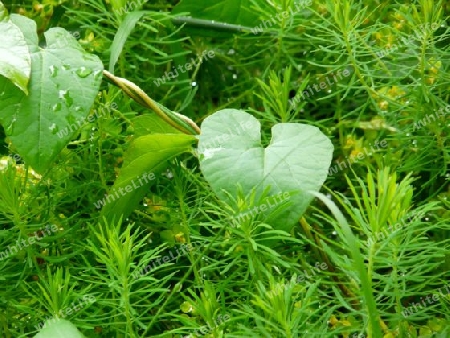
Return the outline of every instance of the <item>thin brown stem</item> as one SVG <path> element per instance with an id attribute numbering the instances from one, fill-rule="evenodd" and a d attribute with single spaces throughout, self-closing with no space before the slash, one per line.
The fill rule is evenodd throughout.
<path id="1" fill-rule="evenodd" d="M 103 69 L 103 74 L 114 84 L 124 91 L 128 96 L 144 107 L 152 110 L 161 118 L 170 125 L 186 134 L 192 134 L 190 132 L 170 118 L 159 106 L 156 102 L 149 97 L 141 88 L 132 82 L 126 79 L 115 76 L 109 72 Z M 189 125 L 195 130 L 197 134 L 200 134 L 200 128 L 196 125 L 194 121 L 183 115 L 175 112 L 173 112 L 178 118 L 182 120 Z"/>

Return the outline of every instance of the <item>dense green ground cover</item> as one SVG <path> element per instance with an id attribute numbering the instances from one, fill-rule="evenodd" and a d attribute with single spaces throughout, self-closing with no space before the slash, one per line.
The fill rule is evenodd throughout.
<path id="1" fill-rule="evenodd" d="M 88 337 L 450 337 L 450 245 L 448 239 L 450 232 L 450 75 L 450 4 L 440 0 L 399 1 L 189 0 L 178 1 L 62 0 L 27 1 L 5 0 L 6 10 L 35 20 L 41 49 L 45 44 L 44 32 L 53 27 L 65 28 L 85 51 L 97 55 L 109 72 L 135 83 L 157 103 L 153 108 L 172 115 L 165 107 L 190 118 L 206 133 L 202 122 L 219 110 L 231 108 L 247 111 L 261 122 L 262 145 L 270 144 L 272 127 L 279 123 L 300 123 L 318 127 L 335 146 L 321 196 L 314 199 L 292 229 L 283 218 L 285 188 L 269 203 L 243 192 L 226 198 L 218 193 L 204 160 L 213 155 L 197 150 L 196 128 L 183 119 L 185 135 L 156 117 L 155 112 L 130 98 L 120 81 L 104 76 L 94 102 L 81 120 L 51 125 L 54 138 L 71 140 L 53 155 L 45 149 L 52 163 L 46 167 L 39 151 L 33 154 L 32 135 L 25 129 L 18 137 L 8 121 L 12 105 L 7 99 L 5 73 L 0 72 L 0 137 L 2 141 L 0 169 L 0 337 L 33 337 L 46 322 L 57 323 L 64 317 Z M 124 173 L 134 173 L 128 156 L 139 151 L 134 140 L 140 137 L 153 142 L 143 162 L 157 164 L 136 176 L 135 188 L 118 193 Z M 224 159 L 218 162 L 226 184 L 257 175 L 253 168 L 236 168 Z M 299 150 L 311 147 L 303 162 L 322 151 L 293 136 L 290 145 Z M 244 135 L 255 131 L 253 124 L 233 126 L 224 120 L 223 126 Z M 161 155 L 161 149 L 175 141 L 188 150 Z M 61 98 L 68 102 L 71 96 L 60 90 Z M 273 215 L 261 212 L 276 205 Z M 82 65 L 80 79 L 89 78 Z M 27 164 L 27 156 L 37 163 L 34 167 Z M 92 57 L 80 62 L 96 63 Z M 0 39 L 7 33 L 0 28 Z M 0 46 L 4 56 L 8 47 Z"/>

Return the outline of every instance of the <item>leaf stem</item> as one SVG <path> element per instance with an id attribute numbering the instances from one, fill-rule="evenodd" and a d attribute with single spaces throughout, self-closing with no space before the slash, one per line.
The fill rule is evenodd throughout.
<path id="1" fill-rule="evenodd" d="M 114 84 L 124 91 L 128 96 L 144 107 L 152 110 L 167 123 L 184 133 L 190 135 L 200 134 L 200 128 L 196 125 L 194 121 L 183 115 L 166 109 L 153 100 L 138 86 L 134 83 L 126 79 L 118 77 L 103 69 L 103 74 Z"/>

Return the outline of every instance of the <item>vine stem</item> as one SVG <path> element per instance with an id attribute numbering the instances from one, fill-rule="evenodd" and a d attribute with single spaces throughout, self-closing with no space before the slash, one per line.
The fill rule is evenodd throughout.
<path id="1" fill-rule="evenodd" d="M 308 238 L 317 246 L 313 248 L 317 256 L 325 262 L 329 268 L 330 272 L 336 274 L 336 275 L 332 275 L 332 279 L 336 282 L 339 288 L 344 295 L 349 298 L 352 305 L 355 309 L 360 309 L 360 304 L 355 294 L 341 281 L 337 275 L 338 268 L 333 264 L 326 253 L 325 249 L 324 249 L 320 239 L 316 235 L 311 232 L 312 228 L 315 232 L 319 232 L 318 229 L 313 229 L 311 225 L 308 223 L 304 217 L 302 217 L 299 222 Z"/>
<path id="2" fill-rule="evenodd" d="M 117 77 L 105 70 L 103 70 L 104 76 L 108 78 L 113 84 L 117 86 L 135 101 L 146 108 L 153 110 L 157 115 L 170 125 L 184 133 L 189 135 L 196 134 L 200 134 L 200 129 L 196 124 L 196 123 L 186 116 L 169 110 L 165 109 L 152 99 L 138 86 L 134 83 L 124 78 Z"/>

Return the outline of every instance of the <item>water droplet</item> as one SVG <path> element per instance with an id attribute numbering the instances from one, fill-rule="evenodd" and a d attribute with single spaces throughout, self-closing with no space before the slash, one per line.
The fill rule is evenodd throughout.
<path id="1" fill-rule="evenodd" d="M 57 103 L 53 105 L 52 109 L 55 113 L 56 112 L 61 110 L 61 103 Z"/>
<path id="2" fill-rule="evenodd" d="M 192 87 L 195 87 L 197 85 L 195 81 L 191 83 Z"/>
<path id="3" fill-rule="evenodd" d="M 94 78 L 96 78 L 97 80 L 98 77 L 103 75 L 103 74 L 102 70 L 97 70 L 95 71 L 94 72 Z"/>
<path id="4" fill-rule="evenodd" d="M 82 111 L 82 108 L 78 106 L 73 109 L 78 112 L 78 111 Z"/>
<path id="5" fill-rule="evenodd" d="M 85 78 L 91 74 L 92 74 L 92 70 L 87 68 L 83 66 L 76 70 L 76 74 L 81 78 Z"/>
<path id="6" fill-rule="evenodd" d="M 235 54 L 235 50 L 234 49 L 230 49 L 228 52 L 228 55 L 232 55 Z"/>
<path id="7" fill-rule="evenodd" d="M 59 98 L 65 101 L 65 103 L 67 107 L 71 107 L 73 104 L 73 99 L 70 97 L 69 92 L 68 90 L 60 90 L 59 93 Z"/>
<path id="8" fill-rule="evenodd" d="M 55 123 L 53 123 L 49 128 L 50 131 L 52 131 L 52 134 L 57 134 L 55 133 L 59 130 L 58 129 Z"/>
<path id="9" fill-rule="evenodd" d="M 57 68 L 53 65 L 52 64 L 49 68 L 51 77 L 56 77 L 57 75 Z"/>
<path id="10" fill-rule="evenodd" d="M 232 75 L 233 79 L 237 79 L 237 74 L 234 74 Z"/>
<path id="11" fill-rule="evenodd" d="M 5 132 L 6 136 L 11 136 L 13 133 L 13 128 L 15 120 L 14 118 L 11 122 L 11 124 L 6 128 Z"/>

